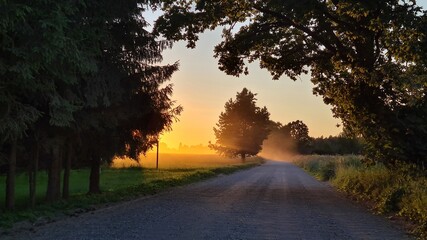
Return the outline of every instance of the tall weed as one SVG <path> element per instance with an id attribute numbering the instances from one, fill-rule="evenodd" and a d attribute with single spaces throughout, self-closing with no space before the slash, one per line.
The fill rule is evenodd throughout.
<path id="1" fill-rule="evenodd" d="M 317 178 L 321 180 L 329 180 L 334 186 L 340 190 L 350 194 L 360 200 L 367 200 L 375 204 L 374 209 L 380 213 L 389 213 L 399 215 L 411 220 L 416 226 L 414 231 L 420 238 L 427 239 L 427 177 L 423 172 L 413 166 L 407 165 L 403 165 L 396 166 L 392 169 L 388 168 L 382 164 L 365 165 L 361 157 L 355 156 L 306 156 L 295 161 L 296 165 L 300 166 Z"/>

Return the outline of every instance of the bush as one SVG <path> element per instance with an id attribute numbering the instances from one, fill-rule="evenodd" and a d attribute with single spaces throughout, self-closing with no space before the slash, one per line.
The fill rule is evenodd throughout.
<path id="1" fill-rule="evenodd" d="M 296 161 L 296 164 L 321 180 L 330 180 L 333 185 L 340 190 L 347 193 L 360 200 L 368 200 L 374 204 L 374 210 L 380 213 L 386 213 L 395 214 L 409 219 L 416 224 L 414 231 L 420 238 L 427 238 L 427 178 L 422 171 L 409 165 L 399 165 L 391 169 L 382 164 L 372 164 L 368 165 L 364 164 L 362 158 L 355 156 L 330 156 L 326 157 L 312 156 L 302 158 Z"/>
<path id="2" fill-rule="evenodd" d="M 426 189 L 427 183 L 427 179 L 425 178 L 410 183 L 406 192 L 403 196 L 401 200 L 399 215 L 407 217 L 418 224 L 415 230 L 419 233 L 421 238 L 427 238 L 427 187 Z"/>

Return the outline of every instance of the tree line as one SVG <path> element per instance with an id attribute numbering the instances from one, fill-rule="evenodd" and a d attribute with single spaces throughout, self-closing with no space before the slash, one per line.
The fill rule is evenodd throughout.
<path id="1" fill-rule="evenodd" d="M 116 153 L 134 156 L 146 151 L 156 142 L 159 134 L 168 129 L 183 109 L 171 99 L 172 85 L 167 82 L 178 67 L 177 63 L 161 66 L 162 51 L 172 46 L 170 41 L 160 40 L 147 29 L 148 24 L 141 13 L 156 6 L 155 1 L 128 1 L 99 0 L 65 1 L 0 1 L 0 10 L 0 167 L 6 174 L 6 209 L 13 209 L 15 205 L 15 171 L 28 171 L 30 206 L 36 205 L 36 182 L 38 169 L 47 169 L 48 181 L 46 192 L 46 201 L 50 202 L 69 197 L 69 179 L 71 166 L 90 167 L 89 193 L 99 193 L 100 165 L 111 160 Z M 61 173 L 63 169 L 63 179 L 61 187 Z"/>

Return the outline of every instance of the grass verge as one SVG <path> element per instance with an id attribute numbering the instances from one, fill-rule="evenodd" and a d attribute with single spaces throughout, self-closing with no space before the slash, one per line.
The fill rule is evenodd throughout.
<path id="1" fill-rule="evenodd" d="M 31 209 L 21 204 L 26 200 L 21 197 L 18 202 L 20 203 L 18 210 L 11 212 L 2 210 L 0 217 L 0 232 L 6 232 L 18 222 L 24 221 L 28 224 L 35 225 L 43 224 L 52 220 L 66 216 L 71 216 L 96 209 L 111 203 L 130 200 L 143 196 L 150 195 L 163 191 L 172 187 L 180 186 L 207 179 L 222 174 L 230 174 L 237 171 L 257 166 L 263 163 L 263 159 L 259 158 L 254 158 L 250 162 L 243 164 L 217 167 L 192 169 L 163 169 L 159 170 L 142 168 L 112 169 L 106 169 L 101 172 L 101 186 L 103 193 L 96 195 L 87 195 L 86 187 L 81 187 L 87 185 L 88 174 L 88 170 L 73 170 L 71 179 L 72 195 L 69 200 L 63 200 L 50 204 L 40 204 L 36 207 Z M 18 183 L 25 185 L 20 181 L 25 180 L 25 176 L 18 176 Z M 18 187 L 18 193 L 25 190 Z"/>
<path id="2" fill-rule="evenodd" d="M 427 239 L 427 176 L 420 170 L 407 165 L 403 165 L 390 169 L 381 164 L 372 165 L 368 166 L 363 163 L 361 157 L 357 156 L 303 156 L 295 161 L 295 164 L 306 170 L 310 174 L 323 181 L 329 181 L 335 187 L 341 191 L 346 193 L 357 200 L 371 203 L 373 210 L 378 213 L 401 218 L 408 222 L 409 231 L 421 239 Z"/>

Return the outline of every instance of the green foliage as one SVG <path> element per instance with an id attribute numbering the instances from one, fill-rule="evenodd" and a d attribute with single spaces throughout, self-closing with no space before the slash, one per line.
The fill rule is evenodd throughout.
<path id="1" fill-rule="evenodd" d="M 267 140 L 264 141 L 263 148 L 267 150 L 267 152 L 279 152 L 291 154 L 291 155 L 296 153 L 303 154 L 337 155 L 358 154 L 362 153 L 362 139 L 349 136 L 343 134 L 334 137 L 332 136 L 325 138 L 323 137 L 313 138 L 308 135 L 309 129 L 300 119 L 289 123 L 283 126 L 281 123 L 271 122 L 270 127 L 271 132 Z"/>
<path id="2" fill-rule="evenodd" d="M 402 199 L 405 194 L 405 189 L 402 187 L 398 187 L 396 188 L 392 188 L 386 189 L 385 193 L 383 195 L 380 204 L 379 202 L 379 206 L 381 206 L 381 212 L 385 212 L 386 213 L 390 212 L 397 211 L 400 209 L 400 203 Z"/>
<path id="3" fill-rule="evenodd" d="M 235 100 L 231 99 L 225 104 L 225 111 L 221 113 L 216 128 L 214 128 L 214 132 L 216 139 L 215 144 L 211 144 L 208 146 L 220 153 L 229 156 L 239 156 L 243 159 L 247 156 L 254 156 L 261 150 L 263 141 L 266 139 L 269 133 L 269 113 L 266 107 L 260 108 L 256 106 L 256 95 L 245 88 L 239 93 L 237 93 Z"/>
<path id="4" fill-rule="evenodd" d="M 311 139 L 310 144 L 310 149 L 312 154 L 320 154 L 331 155 L 338 154 L 342 155 L 351 154 L 361 154 L 363 146 L 361 139 L 356 138 L 352 137 L 340 136 L 330 136 L 326 138 L 322 137 L 316 138 Z"/>
<path id="5" fill-rule="evenodd" d="M 421 239 L 422 237 L 427 238 L 427 212 L 426 208 L 427 200 L 427 191 L 426 189 L 427 179 L 421 179 L 416 182 L 410 183 L 409 190 L 406 195 L 403 196 L 400 203 L 400 209 L 399 214 L 403 216 L 407 217 L 413 221 L 419 223 L 416 229 L 420 235 Z"/>
<path id="6" fill-rule="evenodd" d="M 287 124 L 284 126 L 282 131 L 287 132 L 289 132 L 290 137 L 295 141 L 298 154 L 299 153 L 303 153 L 301 154 L 308 153 L 309 151 L 310 146 L 310 142 L 309 131 L 307 125 L 300 120 L 296 120 Z"/>
<path id="7" fill-rule="evenodd" d="M 77 74 L 89 72 L 87 53 L 77 46 L 82 42 L 77 38 L 82 30 L 72 23 L 71 19 L 79 7 L 78 2 L 74 5 L 64 1 L 53 1 L 17 3 L 12 1 L 1 2 L 2 16 L 0 23 L 0 31 L 2 35 L 0 47 L 0 75 L 2 80 L 0 84 L 0 123 L 1 127 L 0 133 L 4 141 L 10 138 L 19 138 L 44 114 L 48 114 L 52 119 L 52 124 L 68 125 L 73 120 L 72 113 L 77 109 L 74 103 L 60 96 L 60 85 L 69 85 L 75 83 Z"/>
<path id="8" fill-rule="evenodd" d="M 0 18 L 0 156 L 8 155 L 10 141 L 17 141 L 19 148 L 18 156 L 25 159 L 18 159 L 18 168 L 28 169 L 29 161 L 35 158 L 35 145 L 49 164 L 51 176 L 58 176 L 60 157 L 59 151 L 66 154 L 71 160 L 76 154 L 80 162 L 75 164 L 80 166 L 97 165 L 101 159 L 108 161 L 116 154 L 128 154 L 133 156 L 146 151 L 152 146 L 161 132 L 169 129 L 182 110 L 171 98 L 173 86 L 167 83 L 178 68 L 178 63 L 164 66 L 158 65 L 162 60 L 162 51 L 171 47 L 171 41 L 160 40 L 146 29 L 148 24 L 142 14 L 148 6 L 155 6 L 156 1 L 135 1 L 131 0 L 119 1 L 106 0 L 58 1 L 48 0 L 46 1 L 0 1 Z M 58 177 L 48 178 L 52 184 L 47 187 L 59 186 Z M 55 198 L 59 198 L 58 187 L 54 187 L 56 191 L 50 191 Z M 13 200 L 13 191 L 10 190 L 8 196 Z M 9 176 L 14 179 L 12 171 Z M 14 181 L 6 181 L 12 185 Z M 14 189 L 13 185 L 6 189 Z"/>
<path id="9" fill-rule="evenodd" d="M 360 200 L 366 200 L 372 202 L 376 211 L 382 213 L 395 214 L 406 218 L 415 223 L 414 232 L 421 238 L 425 238 L 427 234 L 427 195 L 426 183 L 427 185 L 427 176 L 413 165 L 402 164 L 394 168 L 388 168 L 383 164 L 367 165 L 363 164 L 361 158 L 351 157 L 336 157 L 320 156 L 311 157 L 307 157 L 297 160 L 296 164 L 323 180 L 330 180 L 332 184 L 340 190 L 347 193 Z M 329 178 L 322 178 L 326 173 L 327 177 L 329 172 L 334 172 L 333 176 Z"/>
<path id="10" fill-rule="evenodd" d="M 171 46 L 170 42 L 156 40 L 152 34 L 145 30 L 147 24 L 141 14 L 144 9 L 133 1 L 119 2 L 102 0 L 100 1 L 53 1 L 17 3 L 10 1 L 2 3 L 2 18 L 0 22 L 2 37 L 0 64 L 0 75 L 2 79 L 0 86 L 0 133 L 4 141 L 11 137 L 21 137 L 39 121 L 44 122 L 45 126 L 55 126 L 75 129 L 78 123 L 80 129 L 85 129 L 87 123 L 78 115 L 89 115 L 89 111 L 96 112 L 114 109 L 124 105 L 133 106 L 109 116 L 104 115 L 100 118 L 116 116 L 116 124 L 125 125 L 121 120 L 136 121 L 145 118 L 153 118 L 152 114 L 159 113 L 158 126 L 140 127 L 151 134 L 156 134 L 171 124 L 175 116 L 181 111 L 181 107 L 174 107 L 170 98 L 172 86 L 161 87 L 177 69 L 177 64 L 166 66 L 152 66 L 162 60 L 161 51 Z M 131 115 L 130 110 L 140 113 Z M 92 127 L 96 120 L 91 120 Z M 110 124 L 110 130 L 115 127 Z M 97 126 L 103 128 L 107 126 Z"/>
<path id="11" fill-rule="evenodd" d="M 273 1 L 225 0 L 211 1 L 179 0 L 181 1 L 163 1 L 163 9 L 166 13 L 156 22 L 156 31 L 171 40 L 186 39 L 192 48 L 196 43 L 197 35 L 207 29 L 224 26 L 223 41 L 215 47 L 215 55 L 218 59 L 219 68 L 228 74 L 237 76 L 247 73 L 246 63 L 258 60 L 261 68 L 267 69 L 275 80 L 285 75 L 295 80 L 301 74 L 310 73 L 314 88 L 314 93 L 323 97 L 325 103 L 332 105 L 333 114 L 342 120 L 345 126 L 365 138 L 368 156 L 374 160 L 393 163 L 397 161 L 412 162 L 422 165 L 427 162 L 427 146 L 424 141 L 427 137 L 427 113 L 426 88 L 427 84 L 426 49 L 426 13 L 412 0 L 399 0 L 357 1 L 351 0 L 329 1 L 307 0 Z"/>
<path id="12" fill-rule="evenodd" d="M 169 130 L 173 122 L 182 110 L 182 106 L 175 106 L 175 102 L 171 99 L 172 91 L 172 85 L 166 83 L 178 68 L 178 63 L 162 66 L 157 65 L 162 59 L 162 51 L 172 46 L 170 42 L 158 40 L 151 33 L 146 30 L 147 24 L 142 15 L 146 2 L 140 6 L 133 1 L 120 2 L 110 1 L 96 1 L 88 3 L 87 7 L 98 13 L 89 18 L 93 27 L 104 33 L 106 38 L 101 46 L 102 51 L 95 59 L 98 71 L 94 74 L 85 76 L 81 85 L 77 92 L 79 96 L 85 103 L 84 108 L 77 115 L 78 126 L 76 130 L 78 136 L 87 135 L 82 153 L 83 159 L 88 158 L 88 151 L 96 158 L 102 158 L 109 161 L 116 154 L 127 154 L 133 157 L 145 152 L 155 144 L 157 137 L 162 131 Z M 103 147 L 98 147 L 101 142 Z"/>
<path id="13" fill-rule="evenodd" d="M 345 166 L 346 167 L 359 167 L 361 164 L 360 159 L 361 158 L 355 155 L 339 156 L 317 155 L 307 155 L 298 157 L 295 161 L 296 164 L 303 168 L 307 171 L 315 176 L 319 179 L 323 181 L 327 181 L 336 178 L 337 168 Z"/>

